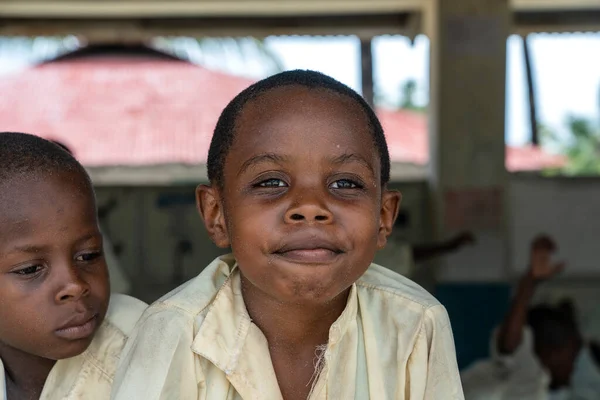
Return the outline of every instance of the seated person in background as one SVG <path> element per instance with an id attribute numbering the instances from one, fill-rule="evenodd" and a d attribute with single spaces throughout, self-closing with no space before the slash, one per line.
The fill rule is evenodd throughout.
<path id="1" fill-rule="evenodd" d="M 475 236 L 470 232 L 462 232 L 446 241 L 427 243 L 423 243 L 412 246 L 412 256 L 415 263 L 425 262 L 437 257 L 445 256 L 458 251 L 467 245 L 471 245 L 475 243 Z"/>
<path id="2" fill-rule="evenodd" d="M 600 399 L 600 371 L 597 354 L 598 346 L 586 343 L 583 339 L 578 327 L 574 310 L 571 302 L 564 302 L 557 306 L 541 305 L 529 308 L 535 290 L 539 283 L 551 278 L 557 274 L 564 268 L 564 263 L 551 263 L 551 256 L 557 250 L 553 240 L 547 236 L 540 236 L 534 240 L 531 247 L 530 266 L 526 274 L 521 278 L 509 312 L 492 342 L 492 360 L 477 363 L 462 374 L 466 400 L 510 400 L 514 399 L 531 400 L 587 400 Z"/>
<path id="3" fill-rule="evenodd" d="M 103 253 L 103 240 L 98 226 L 95 197 L 91 181 L 84 168 L 69 154 L 53 143 L 32 135 L 5 132 L 0 135 L 0 400 L 40 399 L 45 400 L 108 400 L 116 367 L 129 333 L 146 306 L 140 301 L 124 295 L 110 295 L 109 277 Z"/>
<path id="4" fill-rule="evenodd" d="M 411 279 L 415 279 L 415 269 L 417 264 L 429 261 L 435 258 L 445 256 L 458 251 L 464 247 L 475 243 L 474 235 L 470 232 L 462 232 L 448 240 L 439 242 L 424 243 L 412 245 L 405 240 L 393 234 L 385 248 L 380 250 L 376 255 L 376 261 L 378 264 L 388 266 L 396 272 Z"/>

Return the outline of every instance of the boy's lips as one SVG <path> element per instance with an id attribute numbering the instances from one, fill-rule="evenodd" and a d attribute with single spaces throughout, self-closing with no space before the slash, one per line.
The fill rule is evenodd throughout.
<path id="1" fill-rule="evenodd" d="M 82 314 L 77 314 L 61 327 L 55 330 L 56 335 L 64 339 L 75 340 L 86 338 L 93 334 L 96 328 L 98 321 L 98 313 L 94 312 L 89 312 Z"/>
<path id="2" fill-rule="evenodd" d="M 292 262 L 310 264 L 321 264 L 330 262 L 334 260 L 340 255 L 344 253 L 336 243 L 321 236 L 312 234 L 310 235 L 304 235 L 292 236 L 286 239 L 285 243 L 276 251 L 273 254 L 279 257 L 283 258 Z"/>

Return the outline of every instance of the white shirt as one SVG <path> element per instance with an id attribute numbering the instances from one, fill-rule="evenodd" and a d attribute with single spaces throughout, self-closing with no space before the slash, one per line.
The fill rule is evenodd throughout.
<path id="1" fill-rule="evenodd" d="M 140 320 L 124 351 L 115 380 L 112 398 L 118 400 L 252 400 L 282 400 L 265 336 L 249 317 L 241 292 L 240 274 L 231 255 L 213 261 L 199 276 L 184 284 L 149 307 Z M 460 383 L 451 328 L 446 310 L 427 292 L 409 280 L 385 268 L 373 264 L 351 288 L 346 307 L 336 322 L 330 327 L 328 343 L 324 353 L 325 362 L 310 396 L 310 400 L 349 400 L 354 399 L 393 400 L 464 400 Z"/>
<path id="2" fill-rule="evenodd" d="M 491 344 L 492 359 L 477 362 L 461 373 L 466 400 L 596 400 L 600 399 L 600 370 L 593 359 L 588 346 L 583 347 L 577 359 L 571 382 L 571 387 L 555 392 L 549 391 L 550 375 L 538 360 L 534 352 L 532 331 L 528 327 L 523 331 L 522 342 L 512 355 L 500 355 L 497 350 L 495 334 Z"/>

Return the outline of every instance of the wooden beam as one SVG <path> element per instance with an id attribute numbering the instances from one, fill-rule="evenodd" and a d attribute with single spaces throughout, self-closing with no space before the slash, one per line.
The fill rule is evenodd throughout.
<path id="1" fill-rule="evenodd" d="M 111 19 L 98 18 L 80 19 L 56 18 L 0 18 L 0 35 L 44 36 L 49 35 L 79 35 L 91 38 L 105 39 L 129 37 L 135 38 L 161 36 L 217 36 L 245 36 L 264 37 L 273 35 L 359 35 L 366 37 L 387 34 L 399 34 L 414 35 L 414 23 L 409 14 L 399 14 L 372 14 L 357 16 L 348 15 L 269 17 L 197 17 L 159 18 Z"/>
<path id="2" fill-rule="evenodd" d="M 511 0 L 510 3 L 511 9 L 515 11 L 560 11 L 586 10 L 593 9 L 600 10 L 600 2 L 597 0 Z"/>
<path id="3" fill-rule="evenodd" d="M 123 18 L 193 16 L 236 16 L 240 17 L 251 16 L 295 16 L 328 15 L 332 14 L 349 15 L 408 12 L 420 11 L 422 0 L 339 0 L 196 0 L 174 0 L 170 1 L 134 0 L 104 0 L 100 1 L 78 0 L 0 0 L 0 16 L 11 17 L 72 18 L 76 19 L 81 18 L 100 17 Z"/>

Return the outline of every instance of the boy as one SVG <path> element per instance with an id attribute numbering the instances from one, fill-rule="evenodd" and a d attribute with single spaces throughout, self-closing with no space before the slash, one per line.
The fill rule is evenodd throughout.
<path id="1" fill-rule="evenodd" d="M 471 400 L 507 400 L 517 398 L 525 400 L 553 400 L 566 399 L 591 400 L 600 398 L 600 371 L 597 354 L 597 346 L 592 343 L 586 344 L 583 339 L 578 327 L 573 306 L 566 301 L 557 306 L 541 305 L 529 308 L 533 295 L 539 283 L 551 278 L 560 272 L 565 266 L 561 263 L 552 263 L 551 256 L 556 250 L 556 245 L 550 237 L 543 235 L 533 240 L 531 247 L 530 266 L 526 274 L 521 278 L 509 312 L 497 333 L 492 344 L 493 360 L 478 363 L 463 373 L 466 399 Z"/>
<path id="2" fill-rule="evenodd" d="M 266 79 L 241 92 L 223 111 L 215 129 L 208 156 L 209 186 L 200 186 L 197 191 L 198 208 L 212 240 L 222 248 L 232 247 L 233 255 L 218 258 L 198 276 L 156 302 L 140 320 L 121 360 L 113 391 L 114 400 L 197 399 L 287 399 L 463 399 L 450 324 L 445 309 L 421 288 L 395 273 L 371 263 L 377 250 L 384 246 L 399 209 L 400 194 L 386 190 L 390 164 L 384 133 L 374 113 L 359 95 L 337 81 L 316 72 L 291 70 Z"/>
<path id="3" fill-rule="evenodd" d="M 97 224 L 95 197 L 90 179 L 81 165 L 69 154 L 53 143 L 32 135 L 0 132 L 0 322 L 0 399 L 87 399 L 108 399 L 116 366 L 128 334 L 145 308 L 143 302 L 121 295 L 110 296 L 109 278 L 102 250 L 102 238 Z"/>

